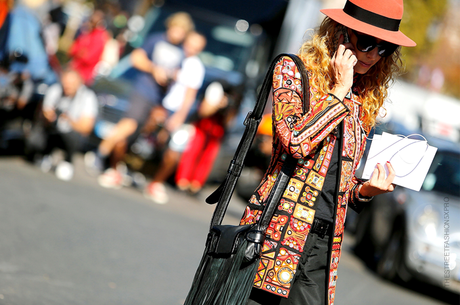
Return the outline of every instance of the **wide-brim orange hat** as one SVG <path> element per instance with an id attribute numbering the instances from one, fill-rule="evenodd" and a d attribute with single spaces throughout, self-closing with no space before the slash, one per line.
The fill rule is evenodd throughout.
<path id="1" fill-rule="evenodd" d="M 347 27 L 360 32 L 401 46 L 412 47 L 416 46 L 416 43 L 400 31 L 399 27 L 403 14 L 403 0 L 348 0 L 343 9 L 324 9 L 320 11 L 335 21 Z"/>

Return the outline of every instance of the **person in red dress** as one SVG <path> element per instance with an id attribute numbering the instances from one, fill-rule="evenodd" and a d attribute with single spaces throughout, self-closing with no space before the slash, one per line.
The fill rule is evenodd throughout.
<path id="1" fill-rule="evenodd" d="M 204 98 L 198 111 L 199 119 L 194 123 L 195 131 L 193 136 L 182 156 L 179 163 L 175 178 L 176 184 L 179 189 L 185 191 L 195 194 L 199 192 L 205 184 L 214 164 L 215 159 L 218 155 L 227 125 L 235 115 L 235 105 L 236 94 L 225 83 L 216 81 L 212 83 L 207 87 Z"/>
<path id="2" fill-rule="evenodd" d="M 78 71 L 83 78 L 86 84 L 91 84 L 93 80 L 94 70 L 102 55 L 105 45 L 109 38 L 109 33 L 105 30 L 104 21 L 104 14 L 102 11 L 96 10 L 85 24 L 82 32 L 76 39 L 72 45 L 68 53 L 71 58 L 70 66 L 73 70 Z"/>

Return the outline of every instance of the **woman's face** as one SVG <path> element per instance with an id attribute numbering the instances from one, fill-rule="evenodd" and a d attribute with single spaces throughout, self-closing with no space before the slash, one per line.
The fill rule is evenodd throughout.
<path id="1" fill-rule="evenodd" d="M 376 47 L 368 52 L 360 52 L 356 46 L 358 38 L 354 33 L 354 32 L 348 29 L 348 33 L 350 38 L 350 42 L 353 44 L 355 54 L 358 60 L 358 61 L 354 68 L 354 72 L 360 74 L 366 74 L 372 66 L 376 64 L 381 58 L 378 54 L 378 48 Z M 376 40 L 379 44 L 382 40 L 377 38 Z"/>

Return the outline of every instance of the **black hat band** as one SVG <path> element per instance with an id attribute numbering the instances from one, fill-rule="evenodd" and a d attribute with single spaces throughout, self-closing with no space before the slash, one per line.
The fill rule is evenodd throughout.
<path id="1" fill-rule="evenodd" d="M 366 23 L 386 30 L 393 31 L 398 31 L 401 20 L 399 19 L 394 19 L 383 16 L 364 9 L 360 7 L 349 1 L 348 0 L 344 8 L 344 12 L 358 20 Z"/>

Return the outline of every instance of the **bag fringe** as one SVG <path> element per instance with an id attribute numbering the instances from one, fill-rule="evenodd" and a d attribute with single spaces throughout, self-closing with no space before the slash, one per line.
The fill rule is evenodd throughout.
<path id="1" fill-rule="evenodd" d="M 244 259 L 247 241 L 243 239 L 237 252 L 229 258 L 225 258 L 213 257 L 209 255 L 204 255 L 200 263 L 191 288 L 184 305 L 244 305 L 250 294 L 254 281 L 256 271 L 259 263 L 259 259 L 248 263 L 244 262 Z"/>

